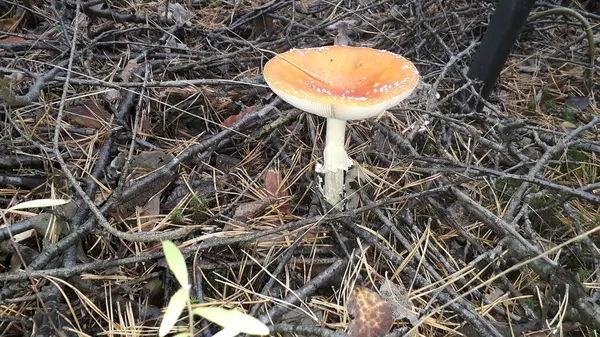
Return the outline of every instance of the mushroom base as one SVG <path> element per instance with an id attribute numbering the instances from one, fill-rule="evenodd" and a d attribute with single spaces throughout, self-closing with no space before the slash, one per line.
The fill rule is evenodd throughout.
<path id="1" fill-rule="evenodd" d="M 325 172 L 325 176 L 323 189 L 323 193 L 326 201 L 341 211 L 343 208 L 343 203 L 341 203 L 344 191 L 344 182 L 345 170 L 337 170 Z"/>
<path id="2" fill-rule="evenodd" d="M 345 149 L 345 135 L 346 121 L 332 118 L 328 118 L 327 121 L 326 136 L 324 154 L 324 161 L 323 172 L 333 172 L 339 170 L 345 171 L 353 165 L 352 160 L 349 158 Z"/>
<path id="3" fill-rule="evenodd" d="M 324 185 L 323 190 L 326 201 L 340 209 L 342 208 L 341 200 L 343 195 L 345 171 L 352 166 L 352 162 L 345 149 L 345 133 L 346 121 L 332 118 L 327 118 L 326 145 L 324 151 L 324 165 L 322 169 L 325 174 Z"/>

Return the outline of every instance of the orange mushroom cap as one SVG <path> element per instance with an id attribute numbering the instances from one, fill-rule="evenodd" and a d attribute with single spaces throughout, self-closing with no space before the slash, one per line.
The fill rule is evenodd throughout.
<path id="1" fill-rule="evenodd" d="M 329 46 L 316 48 L 294 49 L 276 56 L 265 65 L 263 73 L 266 82 L 277 95 L 287 102 L 304 111 L 324 117 L 345 120 L 358 120 L 373 117 L 396 105 L 410 95 L 420 81 L 418 71 L 411 62 L 399 55 L 386 51 L 363 47 L 341 46 Z"/>

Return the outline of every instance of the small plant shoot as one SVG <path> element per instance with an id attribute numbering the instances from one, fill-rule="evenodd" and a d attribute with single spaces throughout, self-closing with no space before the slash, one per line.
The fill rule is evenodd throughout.
<path id="1" fill-rule="evenodd" d="M 171 297 L 159 329 L 159 337 L 165 336 L 174 327 L 185 307 L 188 306 L 188 310 L 192 313 L 223 327 L 221 331 L 214 336 L 217 337 L 232 337 L 242 333 L 253 335 L 269 335 L 269 329 L 266 325 L 257 319 L 251 316 L 234 309 L 230 310 L 219 307 L 202 307 L 191 309 L 190 288 L 187 269 L 184 256 L 173 242 L 169 241 L 163 241 L 163 249 L 168 266 L 181 286 L 181 288 Z M 177 334 L 177 336 L 189 336 L 193 335 L 193 323 L 191 315 L 189 329 L 187 332 Z"/>

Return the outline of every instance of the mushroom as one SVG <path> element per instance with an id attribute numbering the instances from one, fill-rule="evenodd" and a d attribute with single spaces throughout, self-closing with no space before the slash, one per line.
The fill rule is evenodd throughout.
<path id="1" fill-rule="evenodd" d="M 419 80 L 418 71 L 412 63 L 401 56 L 390 52 L 363 47 L 341 46 L 329 46 L 316 48 L 294 49 L 276 56 L 266 63 L 263 74 L 268 85 L 280 98 L 303 111 L 327 118 L 323 171 L 325 175 L 323 191 L 326 200 L 331 204 L 340 207 L 339 203 L 342 197 L 344 172 L 353 165 L 345 149 L 345 133 L 346 121 L 367 119 L 378 115 L 387 109 L 396 105 L 410 95 L 417 85 Z"/>

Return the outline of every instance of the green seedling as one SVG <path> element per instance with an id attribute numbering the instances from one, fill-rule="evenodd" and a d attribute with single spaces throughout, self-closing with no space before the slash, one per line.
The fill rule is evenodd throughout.
<path id="1" fill-rule="evenodd" d="M 205 211 L 209 209 L 209 206 L 208 201 L 204 198 L 199 196 L 195 193 L 196 194 L 193 194 L 189 203 L 189 207 L 191 208 L 196 212 L 201 212 Z"/>
<path id="2" fill-rule="evenodd" d="M 174 209 L 171 213 L 170 218 L 171 222 L 172 222 L 177 225 L 178 225 L 182 224 L 183 216 L 183 211 L 180 209 Z"/>
<path id="3" fill-rule="evenodd" d="M 562 117 L 565 121 L 572 122 L 572 123 L 577 121 L 575 116 L 576 110 L 577 109 L 567 106 L 565 106 L 562 110 Z"/>
<path id="4" fill-rule="evenodd" d="M 195 192 L 192 196 L 189 202 L 188 206 L 192 211 L 192 220 L 197 223 L 200 223 L 204 221 L 208 218 L 204 212 L 210 209 L 209 202 L 206 198 L 198 196 Z"/>
<path id="5" fill-rule="evenodd" d="M 529 297 L 524 299 L 524 304 L 535 312 L 539 314 L 541 312 L 538 301 L 534 298 L 533 297 Z"/>
<path id="6" fill-rule="evenodd" d="M 579 278 L 581 282 L 585 282 L 591 277 L 592 273 L 590 270 L 582 268 L 580 268 L 578 272 Z"/>
<path id="7" fill-rule="evenodd" d="M 189 282 L 187 267 L 185 263 L 185 259 L 175 244 L 170 241 L 162 241 L 163 249 L 168 266 L 181 287 L 171 298 L 168 305 L 159 330 L 159 336 L 163 337 L 174 327 L 186 305 L 190 314 L 191 312 L 188 331 L 175 335 L 178 337 L 193 336 L 193 314 L 200 316 L 224 328 L 213 337 L 232 337 L 242 333 L 253 335 L 269 335 L 269 329 L 265 324 L 253 317 L 236 310 L 230 310 L 218 307 L 207 307 L 191 308 L 192 301 L 190 297 L 190 292 L 191 286 Z"/>

